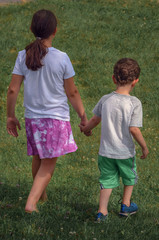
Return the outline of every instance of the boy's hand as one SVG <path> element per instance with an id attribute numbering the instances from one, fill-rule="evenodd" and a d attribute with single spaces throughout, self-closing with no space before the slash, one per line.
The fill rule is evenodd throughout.
<path id="1" fill-rule="evenodd" d="M 8 134 L 9 134 L 15 137 L 18 137 L 17 126 L 20 131 L 21 129 L 21 127 L 19 122 L 16 117 L 8 117 L 7 120 L 7 130 Z"/>
<path id="2" fill-rule="evenodd" d="M 92 131 L 88 131 L 90 132 L 85 132 L 83 133 L 87 136 L 91 136 L 92 135 Z"/>
<path id="3" fill-rule="evenodd" d="M 145 159 L 149 153 L 147 146 L 146 148 L 142 149 L 142 151 L 143 155 L 139 158 L 144 159 Z"/>
<path id="4" fill-rule="evenodd" d="M 130 132 L 134 138 L 138 143 L 140 146 L 142 150 L 143 155 L 139 158 L 144 159 L 147 157 L 147 156 L 149 152 L 145 141 L 139 128 L 137 127 L 130 127 L 129 130 L 130 128 Z"/>

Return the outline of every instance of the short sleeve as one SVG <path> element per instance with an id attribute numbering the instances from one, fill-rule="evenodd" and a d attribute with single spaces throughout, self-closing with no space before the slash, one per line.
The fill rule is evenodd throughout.
<path id="1" fill-rule="evenodd" d="M 70 59 L 66 53 L 65 55 L 65 66 L 64 79 L 67 79 L 73 77 L 75 74 L 75 72 L 71 62 Z"/>
<path id="2" fill-rule="evenodd" d="M 12 74 L 22 75 L 23 76 L 24 75 L 22 70 L 21 57 L 20 52 L 19 52 L 16 60 L 14 68 Z"/>
<path id="3" fill-rule="evenodd" d="M 93 110 L 93 112 L 96 116 L 101 117 L 102 113 L 101 115 L 102 111 L 102 99 L 100 99 L 98 103 L 96 105 Z"/>
<path id="4" fill-rule="evenodd" d="M 135 105 L 133 110 L 130 123 L 130 127 L 142 127 L 143 116 L 142 105 L 140 101 L 141 100 L 136 99 L 138 100 Z"/>

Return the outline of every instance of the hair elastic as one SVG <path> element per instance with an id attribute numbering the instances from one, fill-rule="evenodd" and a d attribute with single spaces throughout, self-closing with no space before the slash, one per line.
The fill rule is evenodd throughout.
<path id="1" fill-rule="evenodd" d="M 36 37 L 37 40 L 41 40 L 43 38 L 39 37 Z"/>

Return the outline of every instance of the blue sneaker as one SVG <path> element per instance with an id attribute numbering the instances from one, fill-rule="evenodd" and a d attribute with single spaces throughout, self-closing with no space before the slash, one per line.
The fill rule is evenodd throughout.
<path id="1" fill-rule="evenodd" d="M 99 223 L 105 221 L 107 219 L 108 215 L 109 214 L 105 215 L 104 215 L 100 212 L 99 212 L 96 217 L 95 222 Z"/>
<path id="2" fill-rule="evenodd" d="M 129 207 L 124 204 L 121 203 L 121 210 L 119 214 L 121 216 L 129 217 L 127 216 L 130 215 L 131 215 L 136 213 L 138 209 L 138 208 L 137 204 L 136 204 L 132 202 L 131 203 Z"/>

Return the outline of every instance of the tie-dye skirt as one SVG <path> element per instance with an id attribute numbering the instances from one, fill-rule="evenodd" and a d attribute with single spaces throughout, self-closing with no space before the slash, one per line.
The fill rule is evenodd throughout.
<path id="1" fill-rule="evenodd" d="M 30 119 L 26 118 L 25 121 L 26 128 L 27 142 L 27 151 L 28 155 L 40 155 L 38 156 L 42 159 L 47 158 L 52 158 L 67 154 L 68 153 L 74 152 L 77 150 L 77 146 L 74 140 L 70 123 L 69 121 L 65 121 L 47 118 L 34 119 Z"/>

